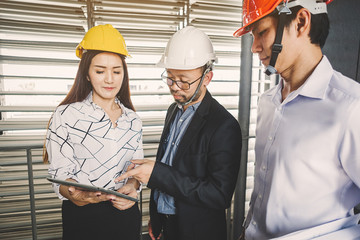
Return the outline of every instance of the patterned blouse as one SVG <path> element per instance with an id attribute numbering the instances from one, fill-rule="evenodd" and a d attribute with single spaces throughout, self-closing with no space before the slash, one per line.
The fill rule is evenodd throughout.
<path id="1" fill-rule="evenodd" d="M 126 169 L 132 159 L 143 159 L 142 134 L 142 123 L 138 115 L 133 111 L 127 108 L 116 99 L 116 103 L 122 108 L 122 114 L 116 121 L 117 127 L 113 128 L 111 120 L 104 110 L 92 101 L 92 93 L 90 93 L 86 99 L 82 101 L 57 107 L 51 119 L 47 133 L 46 142 L 46 146 L 50 164 L 49 169 L 49 174 L 54 178 L 63 180 L 71 178 L 83 184 L 88 184 L 109 189 L 115 190 L 123 186 L 127 180 L 115 184 L 114 179 L 122 174 Z M 53 184 L 56 193 L 60 199 L 67 200 L 59 192 L 59 184 Z"/>

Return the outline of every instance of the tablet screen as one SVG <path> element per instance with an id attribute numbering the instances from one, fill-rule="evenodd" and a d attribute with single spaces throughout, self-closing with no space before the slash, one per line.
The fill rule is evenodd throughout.
<path id="1" fill-rule="evenodd" d="M 85 190 L 92 191 L 98 191 L 103 192 L 109 194 L 115 195 L 135 202 L 138 202 L 138 199 L 134 198 L 124 194 L 120 193 L 119 192 L 103 188 L 90 185 L 83 184 L 75 182 L 70 181 L 66 181 L 47 177 L 46 179 L 51 182 L 59 184 L 68 186 L 72 186 L 85 189 Z"/>

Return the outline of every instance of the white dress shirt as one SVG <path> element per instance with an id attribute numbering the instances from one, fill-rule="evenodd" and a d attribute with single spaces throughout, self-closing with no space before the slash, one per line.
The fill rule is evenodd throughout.
<path id="1" fill-rule="evenodd" d="M 269 239 L 283 236 L 287 239 L 310 239 L 352 227 L 359 221 L 360 215 L 353 215 L 352 208 L 360 202 L 360 84 L 334 71 L 325 55 L 312 74 L 300 88 L 293 92 L 282 102 L 281 98 L 282 80 L 278 85 L 264 93 L 259 101 L 255 151 L 256 155 L 255 178 L 254 190 L 251 198 L 250 209 L 246 222 L 246 239 Z M 360 239 L 360 228 L 356 229 L 359 238 L 340 238 L 343 239 Z M 286 238 L 285 234 L 291 234 Z"/>
<path id="2" fill-rule="evenodd" d="M 50 163 L 49 170 L 49 174 L 54 178 L 64 180 L 70 177 L 83 184 L 88 184 L 109 189 L 115 190 L 123 186 L 126 181 L 115 184 L 114 179 L 122 174 L 126 169 L 132 159 L 143 159 L 142 134 L 142 123 L 138 115 L 132 110 L 127 108 L 116 99 L 116 103 L 122 108 L 122 114 L 116 121 L 117 126 L 114 128 L 110 119 L 104 110 L 92 101 L 92 92 L 88 97 L 83 101 L 57 107 L 52 117 L 47 134 L 46 145 Z M 55 191 L 60 199 L 66 199 L 59 192 L 59 184 L 53 184 Z"/>

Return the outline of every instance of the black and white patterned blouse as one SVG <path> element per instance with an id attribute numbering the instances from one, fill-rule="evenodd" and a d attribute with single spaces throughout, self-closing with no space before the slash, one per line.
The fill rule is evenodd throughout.
<path id="1" fill-rule="evenodd" d="M 49 174 L 54 178 L 64 180 L 68 178 L 72 178 L 81 183 L 88 184 L 109 189 L 118 189 L 124 185 L 125 181 L 115 184 L 114 179 L 123 173 L 132 159 L 143 159 L 142 134 L 142 123 L 138 115 L 133 111 L 127 108 L 116 99 L 116 103 L 122 108 L 122 114 L 116 121 L 117 127 L 113 128 L 109 117 L 102 108 L 95 104 L 92 100 L 92 92 L 88 97 L 83 101 L 57 107 L 50 122 L 47 134 L 46 145 L 50 163 L 49 170 Z M 55 191 L 60 199 L 66 199 L 59 192 L 59 184 L 53 184 Z"/>

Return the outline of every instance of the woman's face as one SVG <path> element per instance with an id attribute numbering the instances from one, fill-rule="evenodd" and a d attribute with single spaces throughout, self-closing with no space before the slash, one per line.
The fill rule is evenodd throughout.
<path id="1" fill-rule="evenodd" d="M 107 52 L 103 52 L 96 55 L 92 60 L 90 65 L 88 74 L 89 78 L 88 79 L 91 83 L 93 90 L 93 101 L 96 103 L 102 101 L 113 100 L 116 96 L 120 90 L 123 81 L 124 75 L 124 70 L 122 62 L 120 56 L 114 53 Z"/>

